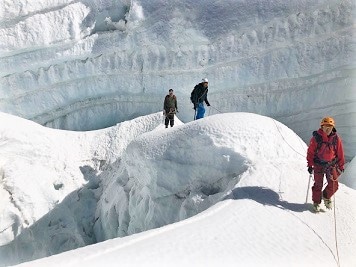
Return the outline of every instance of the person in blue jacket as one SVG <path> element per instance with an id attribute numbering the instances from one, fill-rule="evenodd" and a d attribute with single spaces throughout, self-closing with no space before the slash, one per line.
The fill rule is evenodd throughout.
<path id="1" fill-rule="evenodd" d="M 191 102 L 193 103 L 195 112 L 194 120 L 200 119 L 204 117 L 205 112 L 204 101 L 208 107 L 210 104 L 207 98 L 208 88 L 208 80 L 207 78 L 203 78 L 201 82 L 195 86 L 192 92 L 191 93 Z"/>

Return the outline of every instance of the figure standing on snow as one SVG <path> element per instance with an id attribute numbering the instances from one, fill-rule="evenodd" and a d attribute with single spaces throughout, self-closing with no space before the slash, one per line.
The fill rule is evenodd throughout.
<path id="1" fill-rule="evenodd" d="M 173 127 L 174 123 L 174 115 L 178 112 L 177 103 L 177 99 L 173 92 L 173 89 L 169 89 L 169 93 L 170 94 L 166 95 L 164 102 L 163 113 L 165 116 L 165 127 L 168 128 L 168 124 L 170 123 L 170 126 Z"/>
<path id="2" fill-rule="evenodd" d="M 322 198 L 327 209 L 331 209 L 331 198 L 338 189 L 338 177 L 344 170 L 344 163 L 345 163 L 343 147 L 341 138 L 336 134 L 335 122 L 333 118 L 329 117 L 325 117 L 321 121 L 319 130 L 313 132 L 313 137 L 311 138 L 307 153 L 308 172 L 312 174 L 314 170 L 314 184 L 312 188 L 312 198 L 314 210 L 319 212 L 321 200 Z M 322 192 L 324 173 L 327 180 L 327 185 Z"/>
<path id="3" fill-rule="evenodd" d="M 204 77 L 200 83 L 196 85 L 191 93 L 191 98 L 190 96 L 191 101 L 194 105 L 195 114 L 194 119 L 194 120 L 199 119 L 204 117 L 205 112 L 204 101 L 208 107 L 210 104 L 207 99 L 208 87 L 208 79 Z"/>

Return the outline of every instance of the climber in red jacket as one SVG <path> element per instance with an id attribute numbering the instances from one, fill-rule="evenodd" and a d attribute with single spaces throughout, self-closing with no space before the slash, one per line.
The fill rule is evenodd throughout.
<path id="1" fill-rule="evenodd" d="M 335 123 L 334 119 L 330 117 L 326 117 L 321 120 L 319 131 L 313 131 L 313 137 L 311 138 L 307 153 L 308 171 L 311 175 L 314 171 L 314 184 L 312 188 L 312 197 L 314 210 L 319 212 L 321 200 L 322 198 L 327 209 L 331 209 L 331 198 L 338 189 L 338 177 L 344 170 L 344 165 L 345 161 L 342 141 L 336 132 Z M 327 185 L 322 192 L 324 173 L 327 180 Z"/>

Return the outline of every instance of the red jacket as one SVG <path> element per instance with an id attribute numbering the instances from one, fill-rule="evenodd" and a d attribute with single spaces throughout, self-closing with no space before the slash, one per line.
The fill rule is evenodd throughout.
<path id="1" fill-rule="evenodd" d="M 345 161 L 343 148 L 342 143 L 340 136 L 337 136 L 337 141 L 335 147 L 333 144 L 333 139 L 336 134 L 336 130 L 333 130 L 329 136 L 320 128 L 317 132 L 322 138 L 323 142 L 318 152 L 316 151 L 318 144 L 314 136 L 311 138 L 307 153 L 307 161 L 308 167 L 316 166 L 314 160 L 316 158 L 323 161 L 329 162 L 337 158 L 337 162 L 339 169 L 343 170 Z"/>

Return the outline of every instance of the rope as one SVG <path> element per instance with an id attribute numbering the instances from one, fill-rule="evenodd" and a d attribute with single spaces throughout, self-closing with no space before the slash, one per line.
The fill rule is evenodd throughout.
<path id="1" fill-rule="evenodd" d="M 335 200 L 336 198 L 334 193 L 334 234 L 335 242 L 336 254 L 336 258 L 333 252 L 332 251 L 332 255 L 333 255 L 338 267 L 340 267 L 339 249 L 338 246 L 337 232 L 336 213 L 336 207 Z M 277 129 L 285 143 L 290 147 L 298 154 L 304 157 L 305 155 L 300 154 L 300 153 L 293 148 L 285 139 L 283 135 L 279 129 L 275 121 L 271 118 L 273 121 Z M 334 191 L 334 182 L 338 180 L 337 176 L 334 180 L 334 177 L 331 175 L 332 176 L 328 178 L 331 180 L 333 188 L 333 193 Z M 311 174 L 309 177 L 308 189 L 309 191 L 310 182 Z M 307 193 L 306 201 L 307 203 L 308 194 L 308 190 Z"/>
<path id="2" fill-rule="evenodd" d="M 335 182 L 337 182 L 338 178 L 339 177 L 334 177 L 331 173 L 330 181 L 331 179 L 334 194 L 333 201 L 333 206 L 334 212 L 333 210 L 334 218 L 334 232 L 335 244 L 337 260 L 337 266 L 340 267 L 339 249 L 338 248 L 337 230 L 336 215 L 336 198 L 334 190 Z M 335 172 L 333 173 L 336 173 L 336 169 Z"/>
<path id="3" fill-rule="evenodd" d="M 333 204 L 334 208 L 334 233 L 335 243 L 337 259 L 337 263 L 338 267 L 340 267 L 339 249 L 338 246 L 337 231 L 336 214 L 336 198 L 334 193 L 334 206 Z"/>
<path id="4" fill-rule="evenodd" d="M 338 243 L 337 232 L 336 213 L 336 194 L 334 193 L 333 198 L 333 211 L 334 219 L 333 217 L 334 223 L 334 234 L 336 253 L 336 258 L 334 254 L 335 253 L 332 253 L 336 262 L 338 267 L 340 267 L 340 261 Z M 327 183 L 332 182 L 332 192 L 334 192 L 334 187 L 335 186 L 334 182 L 338 181 L 338 177 L 334 178 L 334 176 L 331 172 L 330 167 L 329 169 L 325 171 L 326 179 L 327 177 Z M 324 185 L 325 187 L 325 184 Z"/>
<path id="5" fill-rule="evenodd" d="M 335 255 L 329 247 L 328 247 L 332 254 L 335 260 L 338 267 L 340 267 L 340 261 L 338 244 L 337 231 L 336 210 L 336 198 L 334 193 L 333 202 L 333 206 L 334 212 L 333 210 L 334 218 L 334 236 L 335 240 L 336 256 L 335 258 Z M 302 154 L 295 150 L 287 141 L 284 137 L 274 119 L 271 118 L 284 142 L 294 151 L 299 155 L 303 157 L 305 157 L 306 156 Z M 308 190 L 307 188 L 306 204 L 307 202 L 308 197 L 308 193 L 310 186 L 310 182 L 312 175 L 310 175 L 309 177 Z M 334 182 L 338 180 L 338 178 L 334 179 L 333 180 L 333 176 L 329 178 L 333 183 L 333 192 L 334 190 Z M 220 113 L 225 113 L 218 109 L 210 105 L 210 108 L 214 109 Z M 196 119 L 196 111 L 195 109 L 194 120 Z M 317 233 L 307 225 L 316 235 Z M 318 235 L 318 236 L 324 243 L 326 245 L 322 238 Z M 210 114 L 210 109 L 209 110 L 209 116 Z M 281 195 L 280 198 L 282 199 Z M 291 215 L 295 216 L 294 214 Z M 296 217 L 299 219 L 301 218 Z M 325 186 L 326 182 L 324 185 Z"/>
<path id="6" fill-rule="evenodd" d="M 198 104 L 200 99 L 207 93 L 208 89 L 208 87 L 206 87 L 203 93 L 204 94 L 199 95 L 201 96 L 199 97 L 195 100 L 195 99 L 193 100 L 197 103 L 194 104 Z M 193 92 L 196 88 L 194 86 Z"/>
<path id="7" fill-rule="evenodd" d="M 304 158 L 306 156 L 302 154 L 295 150 L 286 140 L 280 130 L 278 126 L 277 125 L 275 120 L 271 118 L 275 125 L 277 129 L 283 140 L 291 149 Z M 219 113 L 223 113 L 223 112 L 214 107 L 210 105 L 210 107 L 219 112 Z M 209 113 L 210 115 L 210 110 Z"/>
<path id="8" fill-rule="evenodd" d="M 277 129 L 283 140 L 291 149 L 304 158 L 306 156 L 304 155 L 303 155 L 294 149 L 286 140 L 280 130 L 278 126 L 277 125 L 275 120 L 271 118 L 271 119 L 274 123 Z"/>
<path id="9" fill-rule="evenodd" d="M 214 107 L 210 105 L 210 107 L 219 112 L 220 113 L 225 113 L 221 111 Z"/>
<path id="10" fill-rule="evenodd" d="M 327 248 L 329 250 L 333 257 L 336 263 L 338 264 L 338 260 L 337 260 L 335 255 L 333 251 L 329 246 L 323 239 L 313 228 L 300 218 L 293 212 L 291 210 L 285 209 L 287 212 L 296 218 L 313 232 L 321 241 Z M 279 182 L 280 180 L 279 186 L 279 190 L 278 194 L 281 201 L 285 201 L 284 200 L 281 194 L 281 188 L 282 172 L 278 169 L 276 165 L 272 163 L 273 166 L 279 170 Z M 339 264 L 338 267 L 340 267 Z"/>

